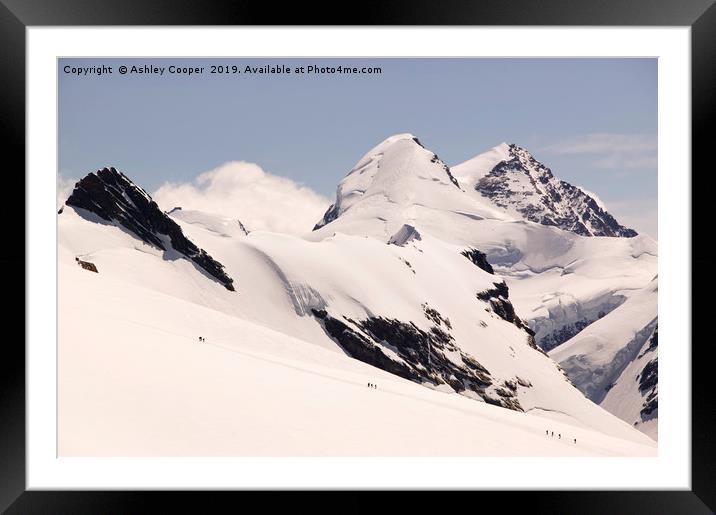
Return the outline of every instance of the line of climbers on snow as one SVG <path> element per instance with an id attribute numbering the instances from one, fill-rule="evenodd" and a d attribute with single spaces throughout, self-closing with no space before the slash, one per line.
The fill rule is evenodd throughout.
<path id="1" fill-rule="evenodd" d="M 554 437 L 554 431 L 546 430 L 546 435 L 549 436 Z M 561 439 L 561 433 L 558 433 L 558 439 Z M 573 440 L 576 445 L 577 441 L 575 437 Z"/>
<path id="2" fill-rule="evenodd" d="M 377 385 L 375 383 L 369 382 L 368 381 L 367 386 L 369 388 L 377 389 Z M 554 437 L 554 431 L 546 430 L 546 435 L 549 436 Z M 205 338 L 201 336 L 198 337 L 200 342 L 206 342 Z M 561 439 L 561 433 L 558 433 L 558 439 Z M 576 445 L 577 441 L 575 437 L 573 440 Z"/>

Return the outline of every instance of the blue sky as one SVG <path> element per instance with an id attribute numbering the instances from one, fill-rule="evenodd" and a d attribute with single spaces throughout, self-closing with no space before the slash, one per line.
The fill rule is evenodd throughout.
<path id="1" fill-rule="evenodd" d="M 657 115 L 657 61 L 653 59 L 213 59 L 202 60 L 130 59 L 61 59 L 59 63 L 59 169 L 62 177 L 77 178 L 104 166 L 116 166 L 151 193 L 167 181 L 174 183 L 190 182 L 202 173 L 234 159 L 257 163 L 267 172 L 290 179 L 332 199 L 337 183 L 366 151 L 391 134 L 410 131 L 451 166 L 507 140 L 526 148 L 562 179 L 596 193 L 621 222 L 656 237 L 657 178 L 656 157 Z M 115 73 L 120 64 L 165 66 L 258 65 L 380 66 L 383 73 L 368 75 L 122 75 Z M 93 66 L 114 65 L 115 74 L 79 76 L 63 73 L 63 66 Z"/>

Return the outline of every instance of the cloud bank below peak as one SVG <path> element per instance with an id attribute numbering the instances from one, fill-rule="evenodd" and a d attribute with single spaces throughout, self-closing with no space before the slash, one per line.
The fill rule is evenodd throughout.
<path id="1" fill-rule="evenodd" d="M 183 208 L 203 211 L 238 219 L 250 230 L 264 230 L 292 234 L 303 234 L 309 232 L 331 203 L 329 199 L 289 179 L 268 173 L 256 164 L 242 161 L 230 161 L 214 169 L 201 174 L 191 183 L 164 183 L 151 195 L 162 209 L 169 210 L 178 206 Z"/>

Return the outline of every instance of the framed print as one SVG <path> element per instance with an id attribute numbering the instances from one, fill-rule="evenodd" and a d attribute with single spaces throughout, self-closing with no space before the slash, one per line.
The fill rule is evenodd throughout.
<path id="1" fill-rule="evenodd" d="M 148 511 L 151 500 L 199 510 L 216 489 L 227 499 L 256 490 L 325 490 L 350 490 L 355 511 L 382 501 L 373 490 L 461 490 L 468 505 L 479 498 L 509 495 L 546 513 L 660 512 L 710 513 L 714 505 L 708 346 L 694 329 L 708 319 L 709 302 L 691 293 L 694 272 L 702 289 L 710 286 L 708 251 L 691 250 L 708 235 L 710 173 L 693 174 L 710 163 L 707 129 L 714 112 L 716 7 L 707 2 L 631 6 L 561 2 L 461 5 L 395 2 L 359 12 L 348 27 L 336 19 L 315 20 L 311 9 L 266 12 L 251 4 L 152 6 L 101 2 L 86 10 L 78 3 L 6 2 L 2 9 L 5 142 L 18 163 L 6 169 L 7 274 L 19 284 L 24 269 L 24 338 L 12 338 L 3 365 L 3 506 L 10 513 Z M 20 302 L 9 302 L 8 320 L 20 320 Z M 422 509 L 431 501 L 418 494 L 406 502 Z M 326 510 L 345 501 L 326 495 Z"/>

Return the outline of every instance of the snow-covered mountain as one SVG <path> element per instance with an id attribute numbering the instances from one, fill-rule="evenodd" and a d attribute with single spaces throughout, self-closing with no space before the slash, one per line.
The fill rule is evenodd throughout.
<path id="1" fill-rule="evenodd" d="M 584 236 L 600 236 L 633 237 L 637 235 L 636 231 L 622 226 L 589 195 L 582 190 L 566 182 L 555 178 L 550 170 L 537 160 L 526 150 L 514 144 L 503 143 L 485 156 L 479 156 L 455 167 L 455 174 L 467 180 L 468 186 L 473 188 L 496 205 L 527 220 L 560 228 Z M 486 162 L 492 164 L 488 170 L 485 166 Z"/>
<path id="2" fill-rule="evenodd" d="M 474 434 L 502 443 L 496 454 L 546 454 L 556 451 L 546 429 L 591 443 L 589 449 L 557 447 L 556 454 L 654 454 L 650 440 L 585 397 L 567 378 L 562 368 L 538 347 L 540 337 L 563 329 L 573 318 L 554 316 L 559 307 L 627 305 L 627 290 L 643 287 L 656 260 L 655 244 L 644 237 L 624 238 L 586 237 L 559 228 L 527 221 L 483 196 L 409 133 L 389 138 L 367 153 L 340 183 L 335 203 L 311 232 L 302 237 L 244 229 L 238 221 L 178 208 L 163 213 L 142 189 L 111 168 L 81 180 L 59 216 L 60 300 L 60 426 L 61 453 L 95 454 L 106 444 L 117 452 L 142 453 L 147 441 L 156 441 L 134 422 L 140 413 L 167 430 L 196 417 L 181 410 L 185 399 L 220 428 L 221 437 L 210 443 L 188 429 L 180 431 L 193 452 L 262 453 L 268 438 L 281 439 L 280 452 L 300 455 L 322 447 L 326 453 L 422 454 L 431 450 L 450 454 L 494 453 L 490 444 L 475 441 Z M 373 439 L 359 444 L 361 420 L 393 420 L 398 428 L 409 422 L 411 435 L 390 439 L 392 449 Z M 141 386 L 127 390 L 126 380 L 154 373 L 157 379 L 137 382 L 156 394 L 136 405 Z M 99 348 L 87 328 L 110 327 Z M 112 367 L 107 360 L 124 364 L 119 372 L 100 374 Z M 87 380 L 94 386 L 91 397 L 80 393 Z M 77 266 L 77 259 L 93 265 L 98 274 Z M 236 291 L 208 270 L 221 271 Z M 379 383 L 379 390 L 366 395 L 368 382 Z M 91 428 L 114 428 L 119 428 L 100 435 Z M 512 447 L 499 432 L 519 440 Z M 237 405 L 247 411 L 240 417 L 232 415 Z M 433 408 L 447 418 L 436 422 Z M 434 438 L 426 448 L 421 438 Z"/>
<path id="3" fill-rule="evenodd" d="M 618 319 L 607 316 L 628 299 L 628 292 L 646 287 L 657 273 L 657 244 L 652 239 L 623 228 L 587 194 L 556 178 L 525 151 L 514 145 L 502 144 L 461 164 L 449 168 L 431 152 L 425 149 L 413 135 L 403 134 L 389 138 L 367 153 L 340 183 L 334 203 L 316 227 L 312 238 L 319 239 L 334 233 L 361 234 L 388 241 L 402 234 L 406 225 L 419 234 L 427 233 L 458 247 L 465 256 L 474 249 L 485 254 L 487 264 L 505 279 L 515 311 L 528 322 L 540 347 L 549 350 L 559 346 L 596 321 L 601 320 L 600 328 L 620 323 Z M 512 186 L 502 196 L 485 196 L 479 185 L 497 176 Z M 560 218 L 535 218 L 535 198 L 545 199 L 539 211 L 547 215 L 561 212 Z M 656 318 L 656 296 L 649 306 L 650 317 Z M 575 376 L 575 384 L 590 396 L 587 386 Z M 617 233 L 627 237 L 598 236 L 598 231 Z M 618 350 L 630 342 L 614 342 Z M 552 224 L 557 220 L 564 222 L 562 228 Z M 583 220 L 582 225 L 564 220 Z"/>

